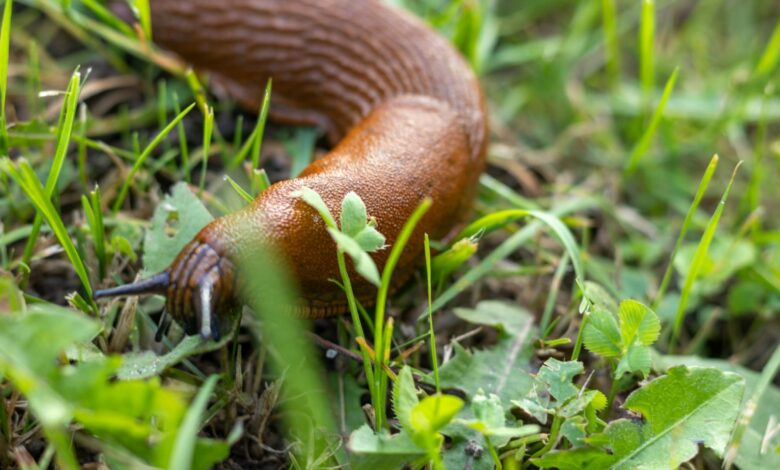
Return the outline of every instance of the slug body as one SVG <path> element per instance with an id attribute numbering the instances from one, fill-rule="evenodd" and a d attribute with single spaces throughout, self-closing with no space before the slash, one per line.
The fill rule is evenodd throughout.
<path id="1" fill-rule="evenodd" d="M 471 202 L 479 176 L 484 166 L 487 132 L 483 97 L 477 80 L 464 59 L 448 43 L 414 17 L 373 0 L 151 0 L 153 40 L 211 75 L 212 82 L 225 90 L 242 105 L 255 111 L 261 103 L 266 80 L 272 77 L 274 86 L 269 117 L 285 123 L 314 125 L 326 132 L 334 150 L 307 167 L 299 177 L 274 184 L 243 210 L 211 222 L 184 248 L 168 270 L 138 284 L 99 291 L 97 296 L 153 292 L 167 296 L 166 310 L 191 333 L 217 337 L 221 311 L 238 302 L 240 283 L 234 273 L 236 260 L 257 244 L 273 245 L 286 260 L 304 296 L 301 314 L 311 317 L 341 313 L 347 308 L 343 292 L 329 280 L 339 278 L 335 246 L 318 214 L 294 194 L 304 185 L 318 192 L 338 220 L 342 198 L 352 190 L 361 197 L 391 246 L 406 220 L 425 197 L 432 198 L 432 206 L 418 225 L 399 262 L 394 278 L 401 281 L 411 274 L 420 256 L 424 232 L 435 239 L 445 237 L 461 219 Z M 352 272 L 357 297 L 368 300 L 376 290 Z M 373 255 L 381 270 L 389 254 L 387 248 Z"/>

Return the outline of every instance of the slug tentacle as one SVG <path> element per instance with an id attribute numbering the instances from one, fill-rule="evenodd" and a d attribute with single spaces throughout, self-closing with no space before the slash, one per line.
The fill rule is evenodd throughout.
<path id="1" fill-rule="evenodd" d="M 151 277 L 132 284 L 97 291 L 93 294 L 95 299 L 123 295 L 159 294 L 166 295 L 166 303 L 154 338 L 159 342 L 167 332 L 172 319 L 178 322 L 189 335 L 200 333 L 203 338 L 218 340 L 222 334 L 219 317 L 229 315 L 236 305 L 232 280 L 233 264 L 207 243 L 195 239 L 186 246 L 176 258 L 168 269 Z"/>

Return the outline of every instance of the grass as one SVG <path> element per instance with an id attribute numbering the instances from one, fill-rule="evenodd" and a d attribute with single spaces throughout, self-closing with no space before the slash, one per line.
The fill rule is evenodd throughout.
<path id="1" fill-rule="evenodd" d="M 304 199 L 318 209 L 338 246 L 339 280 L 350 315 L 315 322 L 314 328 L 279 313 L 293 302 L 294 292 L 268 253 L 246 258 L 258 297 L 238 334 L 229 341 L 173 348 L 181 335 L 174 327 L 166 347 L 150 340 L 161 298 L 95 304 L 92 289 L 129 282 L 146 264 L 144 238 L 167 240 L 192 218 L 198 206 L 219 216 L 242 207 L 279 177 L 275 155 L 293 153 L 292 173 L 304 166 L 317 135 L 308 129 L 293 133 L 266 123 L 272 90 L 270 79 L 257 117 L 208 89 L 196 73 L 152 44 L 149 1 L 133 1 L 138 24 L 131 27 L 95 0 L 65 2 L 21 0 L 4 4 L 0 38 L 0 306 L 6 333 L 0 332 L 0 372 L 5 390 L 0 418 L 0 467 L 34 461 L 43 469 L 53 460 L 64 468 L 100 461 L 115 465 L 179 468 L 229 459 L 234 466 L 270 465 L 315 468 L 340 466 L 482 468 L 577 467 L 575 448 L 609 460 L 611 429 L 659 422 L 655 410 L 675 414 L 673 392 L 659 392 L 658 382 L 678 381 L 700 399 L 718 443 L 679 416 L 668 432 L 710 448 L 689 463 L 694 467 L 742 466 L 757 459 L 768 469 L 779 465 L 773 453 L 751 454 L 762 442 L 770 451 L 779 446 L 776 416 L 780 295 L 780 198 L 773 184 L 780 176 L 780 103 L 777 74 L 780 57 L 780 11 L 773 1 L 683 3 L 664 0 L 579 2 L 568 0 L 395 1 L 441 31 L 480 73 L 492 118 L 489 164 L 465 228 L 449 241 L 425 239 L 424 266 L 402 290 L 389 295 L 396 262 L 427 205 L 423 203 L 407 222 L 380 273 L 343 218 L 337 221 L 311 194 Z M 378 285 L 375 305 L 362 306 L 352 290 L 358 274 Z M 147 364 L 152 378 L 112 380 L 132 364 Z M 162 198 L 181 181 L 192 190 L 188 205 Z M 135 387 L 153 400 L 140 405 L 125 391 Z M 703 370 L 673 371 L 670 366 L 705 361 Z M 175 366 L 155 369 L 151 348 Z M 112 355 L 108 345 L 127 334 L 127 347 Z M 640 450 L 652 459 L 663 454 L 648 440 Z M 631 408 L 644 399 L 656 403 L 654 410 Z M 642 419 L 620 420 L 629 411 Z M 687 376 L 710 382 L 684 383 Z"/>

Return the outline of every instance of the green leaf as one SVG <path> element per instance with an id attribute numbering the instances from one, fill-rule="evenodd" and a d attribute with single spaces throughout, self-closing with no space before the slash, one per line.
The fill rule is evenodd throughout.
<path id="1" fill-rule="evenodd" d="M 631 345 L 636 341 L 643 345 L 648 346 L 655 342 L 660 333 L 661 327 L 660 321 L 655 313 L 648 307 L 634 300 L 625 300 L 620 303 L 619 313 L 622 344 L 626 346 Z"/>
<path id="2" fill-rule="evenodd" d="M 486 395 L 480 390 L 472 400 L 471 406 L 471 410 L 475 418 L 474 420 L 466 421 L 464 423 L 484 436 L 491 438 L 491 442 L 497 447 L 501 447 L 507 444 L 510 439 L 538 432 L 538 426 L 520 426 L 512 427 L 506 425 L 505 413 L 500 397 L 494 394 Z"/>
<path id="3" fill-rule="evenodd" d="M 292 195 L 299 197 L 301 199 L 318 212 L 326 224 L 330 228 L 336 228 L 335 220 L 327 206 L 319 194 L 311 188 L 306 187 L 302 187 Z"/>
<path id="4" fill-rule="evenodd" d="M 744 390 L 744 380 L 735 374 L 722 372 L 716 369 L 690 368 L 682 366 L 669 369 L 668 374 L 653 380 L 631 394 L 625 402 L 625 408 L 643 415 L 644 421 L 621 419 L 611 422 L 600 437 L 591 438 L 591 442 L 601 443 L 601 449 L 597 447 L 551 452 L 540 458 L 531 460 L 533 464 L 541 467 L 626 469 L 633 468 L 675 468 L 697 455 L 699 444 L 711 449 L 718 455 L 722 455 L 727 443 L 737 415 Z"/>
<path id="5" fill-rule="evenodd" d="M 145 379 L 160 375 L 167 369 L 179 363 L 188 357 L 202 354 L 222 348 L 232 340 L 233 334 L 223 335 L 219 342 L 211 341 L 205 341 L 197 335 L 187 336 L 181 341 L 169 352 L 163 355 L 158 355 L 150 351 L 128 353 L 123 356 L 123 362 L 115 374 L 120 380 L 139 379 Z"/>
<path id="6" fill-rule="evenodd" d="M 582 373 L 584 369 L 582 362 L 572 361 L 561 362 L 554 358 L 549 358 L 543 365 L 536 378 L 547 385 L 549 393 L 555 398 L 559 405 L 574 397 L 580 391 L 572 382 L 574 377 Z"/>
<path id="7" fill-rule="evenodd" d="M 454 357 L 440 367 L 440 381 L 442 388 L 456 388 L 465 391 L 468 397 L 474 397 L 480 389 L 499 396 L 506 411 L 512 406 L 508 403 L 513 398 L 526 395 L 531 389 L 534 382 L 529 372 L 529 364 L 533 350 L 530 338 L 534 335 L 530 317 L 523 315 L 519 315 L 528 323 L 521 333 L 515 336 L 504 335 L 496 344 L 486 349 L 469 352 L 456 342 L 454 346 Z"/>
<path id="8" fill-rule="evenodd" d="M 342 201 L 340 220 L 341 228 L 342 233 L 354 238 L 359 233 L 367 226 L 367 215 L 365 205 L 360 197 L 355 192 L 349 191 Z"/>
<path id="9" fill-rule="evenodd" d="M 367 225 L 353 237 L 355 241 L 364 251 L 373 252 L 385 247 L 385 237 L 374 227 L 370 225 Z"/>
<path id="10" fill-rule="evenodd" d="M 327 228 L 328 232 L 336 243 L 339 249 L 351 257 L 355 270 L 367 280 L 376 286 L 380 286 L 380 278 L 378 270 L 373 260 L 354 239 L 344 234 L 333 228 Z"/>
<path id="11" fill-rule="evenodd" d="M 527 310 L 513 303 L 498 300 L 479 301 L 474 309 L 464 308 L 455 308 L 454 313 L 460 318 L 474 324 L 487 325 L 491 326 L 514 336 L 523 333 L 531 324 L 527 321 L 531 314 Z"/>
<path id="12" fill-rule="evenodd" d="M 467 237 L 461 239 L 455 243 L 447 250 L 435 256 L 432 261 L 431 265 L 432 277 L 434 285 L 437 285 L 445 280 L 457 269 L 476 253 L 478 247 L 478 243 L 476 239 L 472 237 Z"/>
<path id="13" fill-rule="evenodd" d="M 197 464 L 197 468 L 208 469 L 214 464 L 225 459 L 229 454 L 229 447 L 222 442 L 222 452 L 214 456 L 213 462 L 203 461 L 203 454 L 199 460 L 194 459 L 198 440 L 197 436 L 200 430 L 204 413 L 210 397 L 219 378 L 219 375 L 212 375 L 201 387 L 191 405 L 178 430 L 174 446 L 170 456 L 168 470 L 187 470 L 194 468 L 193 464 Z"/>
<path id="14" fill-rule="evenodd" d="M 439 431 L 451 421 L 464 405 L 463 400 L 453 395 L 437 395 L 427 397 L 421 401 L 412 409 L 411 416 L 411 428 L 415 434 L 425 434 L 430 435 Z"/>
<path id="15" fill-rule="evenodd" d="M 186 244 L 190 242 L 197 233 L 214 218 L 185 183 L 177 183 L 156 209 L 152 221 L 151 228 L 147 232 L 144 242 L 144 268 L 147 273 L 157 273 L 167 268 Z"/>
<path id="16" fill-rule="evenodd" d="M 394 413 L 404 429 L 411 430 L 412 425 L 411 420 L 412 411 L 419 403 L 416 392 L 411 370 L 408 366 L 404 366 L 400 372 L 393 388 L 393 403 Z"/>
<path id="17" fill-rule="evenodd" d="M 384 433 L 375 434 L 368 425 L 364 425 L 351 434 L 347 446 L 350 452 L 352 468 L 356 470 L 375 470 L 381 468 L 401 468 L 406 464 L 426 455 L 424 450 L 418 447 L 412 440 L 408 433 L 404 432 L 391 436 Z"/>
<path id="18" fill-rule="evenodd" d="M 769 385 L 755 402 L 749 403 L 757 388 L 761 386 L 761 374 L 735 364 L 726 360 L 708 359 L 692 356 L 663 356 L 657 355 L 654 359 L 654 369 L 662 370 L 679 365 L 686 365 L 690 367 L 712 367 L 724 371 L 739 374 L 746 381 L 746 390 L 740 410 L 743 414 L 753 409 L 748 426 L 744 433 L 734 461 L 738 468 L 749 469 L 753 468 L 757 469 L 780 468 L 780 454 L 773 452 L 770 445 L 780 445 L 780 435 L 776 435 L 774 439 L 768 442 L 769 446 L 765 442 L 765 435 L 773 418 L 778 418 L 777 405 L 780 401 L 780 388 Z"/>
<path id="19" fill-rule="evenodd" d="M 589 314 L 588 321 L 584 328 L 584 344 L 593 353 L 606 357 L 620 357 L 622 353 L 621 344 L 621 333 L 616 320 L 612 313 L 603 309 L 595 309 Z"/>
<path id="20" fill-rule="evenodd" d="M 618 305 L 615 300 L 604 287 L 596 283 L 589 281 L 584 282 L 585 292 L 585 296 L 591 303 L 594 310 L 605 310 L 616 315 L 618 312 Z"/>

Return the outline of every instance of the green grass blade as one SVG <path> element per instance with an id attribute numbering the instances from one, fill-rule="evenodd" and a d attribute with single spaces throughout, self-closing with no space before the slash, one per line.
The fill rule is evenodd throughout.
<path id="1" fill-rule="evenodd" d="M 642 5 L 640 24 L 639 43 L 640 79 L 643 92 L 646 99 L 650 96 L 655 84 L 655 64 L 654 51 L 655 29 L 655 23 L 654 0 L 643 0 Z"/>
<path id="2" fill-rule="evenodd" d="M 134 176 L 143 165 L 145 161 L 156 147 L 169 132 L 192 110 L 196 103 L 193 103 L 180 113 L 152 140 L 138 157 L 129 173 L 126 177 L 113 206 L 113 213 L 116 214 L 122 205 L 132 182 Z"/>
<path id="3" fill-rule="evenodd" d="M 80 93 L 80 73 L 76 69 L 71 78 L 64 99 L 57 130 L 57 142 L 53 159 L 44 190 L 47 197 L 50 201 L 54 193 L 66 157 L 72 134 L 74 121 Z M 36 216 L 33 225 L 33 229 L 23 252 L 22 260 L 24 264 L 28 264 L 33 254 L 34 246 L 38 236 L 42 222 L 42 217 L 40 211 Z"/>
<path id="4" fill-rule="evenodd" d="M 263 101 L 259 111 L 259 115 L 255 127 L 245 143 L 230 164 L 229 167 L 234 168 L 242 164 L 250 150 L 252 151 L 252 168 L 257 168 L 259 164 L 260 145 L 262 141 L 270 102 L 270 98 L 272 86 L 272 81 L 269 79 L 266 85 Z"/>
<path id="5" fill-rule="evenodd" d="M 188 470 L 192 467 L 194 452 L 204 414 L 213 390 L 219 379 L 219 375 L 211 375 L 200 388 L 188 411 L 180 425 L 178 431 L 168 465 L 168 470 Z"/>
<path id="6" fill-rule="evenodd" d="M 685 236 L 689 228 L 694 215 L 717 167 L 719 160 L 718 155 L 714 155 L 711 160 L 701 180 L 693 201 L 686 215 L 663 277 L 659 288 L 652 305 L 653 310 L 656 310 L 660 302 L 664 296 L 672 275 L 674 260 L 683 242 Z"/>
<path id="7" fill-rule="evenodd" d="M 208 107 L 207 111 L 204 117 L 202 148 L 202 161 L 200 178 L 199 183 L 199 191 L 203 192 L 205 186 L 211 142 L 214 123 L 214 112 L 212 107 Z"/>
<path id="8" fill-rule="evenodd" d="M 753 393 L 747 402 L 743 405 L 742 410 L 738 418 L 724 457 L 725 464 L 722 468 L 730 468 L 737 455 L 743 437 L 754 415 L 763 394 L 771 384 L 774 378 L 780 371 L 780 345 L 777 345 L 771 357 L 764 367 L 760 376 L 753 389 Z"/>
<path id="9" fill-rule="evenodd" d="M 152 41 L 151 13 L 150 10 L 149 0 L 133 0 L 133 5 L 137 15 L 143 32 L 147 41 Z"/>
<path id="10" fill-rule="evenodd" d="M 685 279 L 675 317 L 669 348 L 670 353 L 674 350 L 682 325 L 688 300 L 697 277 L 706 260 L 708 250 L 716 230 L 734 180 L 742 162 L 739 162 L 733 172 L 730 180 L 721 198 L 719 203 L 708 224 L 694 254 L 692 262 Z"/>
<path id="11" fill-rule="evenodd" d="M 252 202 L 254 198 L 253 199 L 252 195 L 242 188 L 234 179 L 227 175 L 224 176 L 225 179 L 242 199 L 248 203 Z"/>
<path id="12" fill-rule="evenodd" d="M 764 51 L 755 68 L 754 75 L 758 77 L 768 76 L 772 73 L 780 60 L 780 22 L 779 20 L 774 29 L 773 33 L 764 50 Z"/>
<path id="13" fill-rule="evenodd" d="M 89 298 L 92 298 L 92 289 L 85 264 L 73 242 L 59 213 L 49 198 L 31 166 L 24 159 L 20 160 L 17 167 L 7 158 L 3 158 L 0 162 L 0 167 L 19 185 L 47 222 L 65 251 L 67 256 L 74 268 Z"/>
<path id="14" fill-rule="evenodd" d="M 3 12 L 2 23 L 0 31 L 0 154 L 7 155 L 7 145 L 8 139 L 6 125 L 7 127 L 6 116 L 6 102 L 8 71 L 10 40 L 10 32 L 12 12 L 12 0 L 5 0 Z"/>
<path id="15" fill-rule="evenodd" d="M 389 347 L 384 341 L 383 325 L 385 324 L 385 310 L 393 272 L 402 253 L 417 224 L 433 203 L 430 198 L 425 198 L 418 206 L 406 222 L 395 241 L 382 272 L 380 287 L 377 296 L 375 311 L 374 326 L 375 330 L 374 335 L 376 358 L 374 375 L 375 387 L 378 401 L 374 403 L 376 415 L 377 429 L 383 429 L 385 410 L 384 402 L 386 395 L 383 383 L 386 387 L 386 373 L 384 369 L 384 360 L 386 351 Z"/>
<path id="16" fill-rule="evenodd" d="M 543 226 L 542 221 L 535 221 L 509 237 L 495 249 L 484 257 L 479 264 L 467 272 L 435 300 L 432 307 L 434 311 L 438 310 L 478 280 L 490 272 L 497 263 L 510 255 L 516 250 L 534 237 Z M 549 216 L 560 217 L 570 213 L 595 207 L 599 205 L 596 199 L 590 198 L 578 198 L 567 202 L 549 211 Z"/>
<path id="17" fill-rule="evenodd" d="M 433 372 L 436 389 L 436 393 L 441 393 L 441 389 L 439 375 L 435 332 L 433 327 L 432 292 L 431 257 L 430 242 L 428 234 L 426 232 L 424 240 L 426 271 L 428 310 L 429 332 L 429 345 Z"/>
<path id="18" fill-rule="evenodd" d="M 98 262 L 98 280 L 104 279 L 106 274 L 107 260 L 105 246 L 105 231 L 103 218 L 102 214 L 99 187 L 96 186 L 94 190 L 90 192 L 89 197 L 82 195 L 82 204 L 93 241 L 94 249 Z"/>
<path id="19" fill-rule="evenodd" d="M 183 122 L 180 120 L 177 126 L 178 137 L 180 150 L 181 162 L 181 168 L 184 174 L 184 179 L 188 184 L 190 181 L 189 154 L 189 150 Z M 178 94 L 174 92 L 173 95 L 173 99 L 174 111 L 177 115 L 181 113 L 180 103 L 179 101 Z"/>
<path id="20" fill-rule="evenodd" d="M 626 170 L 629 175 L 634 173 L 641 159 L 645 156 L 654 137 L 658 126 L 663 116 L 664 111 L 675 85 L 679 72 L 679 68 L 675 68 L 666 84 L 661 98 L 651 118 L 650 122 L 645 131 L 631 152 Z"/>
<path id="21" fill-rule="evenodd" d="M 614 88 L 619 84 L 620 76 L 620 54 L 617 27 L 615 0 L 602 0 L 602 22 L 605 62 L 610 85 Z"/>

